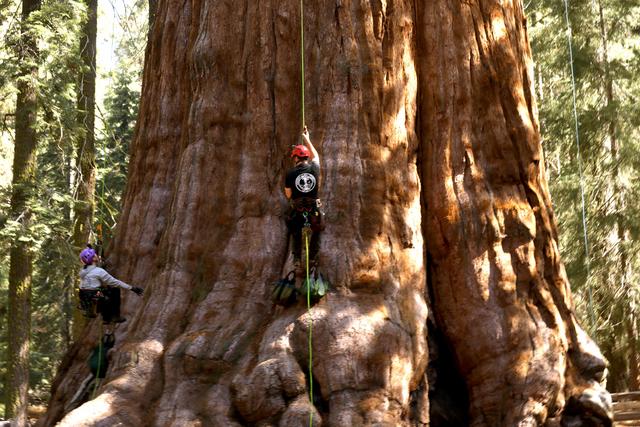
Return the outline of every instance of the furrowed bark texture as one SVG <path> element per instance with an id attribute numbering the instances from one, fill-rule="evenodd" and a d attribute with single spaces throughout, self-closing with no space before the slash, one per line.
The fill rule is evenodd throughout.
<path id="1" fill-rule="evenodd" d="M 307 119 L 323 163 L 323 196 L 329 224 L 323 236 L 321 265 L 337 289 L 308 313 L 303 303 L 285 310 L 274 308 L 269 299 L 270 283 L 283 274 L 288 256 L 282 189 L 290 145 L 298 141 L 300 129 L 299 4 L 295 2 L 241 2 L 159 2 L 146 69 L 138 137 L 134 144 L 121 225 L 111 261 L 124 281 L 146 286 L 145 302 L 127 301 L 129 311 L 137 310 L 127 330 L 121 330 L 109 379 L 99 397 L 67 415 L 60 425 L 244 425 L 254 423 L 293 425 L 307 422 L 312 409 L 316 425 L 409 424 L 410 391 L 418 387 L 427 362 L 423 251 L 415 130 L 417 80 L 414 64 L 412 2 L 395 2 L 392 11 L 360 2 L 329 3 L 306 10 L 307 44 Z M 47 422 L 60 418 L 65 397 L 85 374 L 81 361 L 88 349 L 77 347 L 77 361 L 58 384 Z M 313 410 L 306 395 L 307 327 L 312 320 L 315 391 L 320 401 Z"/>
<path id="2" fill-rule="evenodd" d="M 433 30 L 421 34 L 419 43 L 423 53 L 420 63 L 422 148 L 425 161 L 422 169 L 426 207 L 425 227 L 434 309 L 438 322 L 454 351 L 459 369 L 468 384 L 471 425 L 536 425 L 559 422 L 566 400 L 572 398 L 588 407 L 596 402 L 598 417 L 605 419 L 610 415 L 606 393 L 599 385 L 605 365 L 599 350 L 576 323 L 567 279 L 559 257 L 556 227 L 544 173 L 533 88 L 530 52 L 521 2 L 488 0 L 462 3 L 443 1 L 427 2 L 420 12 L 421 26 Z M 571 422 L 567 411 L 564 422 Z"/>
<path id="3" fill-rule="evenodd" d="M 297 143 L 300 127 L 299 1 L 234 2 L 159 1 L 146 62 L 141 109 L 121 223 L 110 260 L 116 276 L 146 289 L 144 300 L 127 299 L 125 307 L 130 320 L 119 329 L 108 376 L 97 397 L 65 415 L 65 406 L 88 371 L 84 361 L 97 336 L 97 325 L 70 352 L 55 383 L 49 412 L 39 425 L 84 426 L 161 426 L 308 425 L 310 411 L 317 426 L 429 426 L 426 327 L 426 255 L 431 259 L 430 282 L 438 320 L 468 386 L 474 425 L 534 425 L 562 412 L 564 391 L 569 389 L 569 349 L 580 350 L 578 336 L 586 341 L 571 312 L 568 288 L 557 253 L 547 189 L 539 169 L 539 144 L 527 74 L 528 46 L 519 10 L 505 4 L 503 28 L 484 15 L 498 4 L 418 4 L 412 1 L 323 1 L 305 8 L 306 117 L 321 158 L 327 227 L 322 237 L 320 268 L 332 280 L 335 290 L 308 312 L 302 303 L 284 310 L 269 301 L 269 284 L 291 268 L 284 222 L 283 181 L 290 144 Z M 313 322 L 314 402 L 307 395 L 308 327 Z M 514 43 L 517 53 L 504 52 L 487 40 L 500 36 Z M 472 63 L 469 51 L 485 54 Z M 497 83 L 497 73 L 504 73 L 508 81 Z M 577 374 L 571 383 L 582 384 Z"/>

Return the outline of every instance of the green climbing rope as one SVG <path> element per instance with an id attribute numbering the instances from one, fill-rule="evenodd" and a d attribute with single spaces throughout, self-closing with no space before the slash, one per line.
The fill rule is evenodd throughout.
<path id="1" fill-rule="evenodd" d="M 304 0 L 300 0 L 300 19 L 301 49 L 301 102 L 302 124 L 303 129 L 305 125 L 305 78 L 304 55 L 304 15 L 303 10 Z"/>
<path id="2" fill-rule="evenodd" d="M 310 388 L 309 397 L 311 406 L 313 406 L 313 377 L 312 366 L 313 362 L 312 349 L 312 327 L 311 304 L 311 289 L 309 273 L 309 232 L 304 233 L 305 239 L 306 276 L 307 296 L 307 304 L 309 323 L 308 343 L 309 357 L 309 364 L 308 368 L 309 372 L 309 390 Z M 313 411 L 310 409 L 309 426 L 312 427 L 313 423 Z"/>
<path id="3" fill-rule="evenodd" d="M 303 232 L 305 239 L 306 278 L 307 294 L 307 312 L 309 320 L 309 333 L 308 337 L 309 363 L 308 369 L 309 371 L 309 396 L 311 408 L 313 405 L 313 378 L 312 365 L 313 361 L 312 350 L 312 328 L 311 305 L 311 289 L 309 277 L 309 226 L 307 217 L 305 214 L 305 227 L 308 232 Z M 300 32 L 301 80 L 301 111 L 302 127 L 304 130 L 305 124 L 305 78 L 304 55 L 304 0 L 300 0 Z M 309 416 L 309 426 L 313 427 L 313 411 L 310 407 Z"/>

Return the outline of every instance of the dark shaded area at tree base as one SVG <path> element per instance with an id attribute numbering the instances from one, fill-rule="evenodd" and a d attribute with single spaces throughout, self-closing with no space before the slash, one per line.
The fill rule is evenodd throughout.
<path id="1" fill-rule="evenodd" d="M 447 345 L 446 339 L 430 319 L 428 323 L 429 357 L 429 363 L 427 374 L 429 381 L 429 393 L 430 427 L 465 427 L 469 425 L 469 419 L 468 410 L 469 406 L 468 393 L 464 381 L 455 365 L 455 357 Z"/>
<path id="2" fill-rule="evenodd" d="M 602 417 L 585 410 L 576 397 L 571 396 L 566 404 L 562 419 L 561 427 L 612 427 L 612 421 L 607 422 L 603 420 Z"/>

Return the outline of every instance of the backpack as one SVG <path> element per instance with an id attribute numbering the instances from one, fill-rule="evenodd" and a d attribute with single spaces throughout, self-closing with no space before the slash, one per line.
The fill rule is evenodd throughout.
<path id="1" fill-rule="evenodd" d="M 108 360 L 107 353 L 115 344 L 115 337 L 109 334 L 105 334 L 102 340 L 102 344 L 95 347 L 94 348 L 90 356 L 88 361 L 91 373 L 97 378 L 105 378 L 108 367 Z"/>
<path id="2" fill-rule="evenodd" d="M 271 292 L 271 298 L 274 303 L 286 307 L 296 302 L 298 292 L 295 287 L 295 271 L 292 270 L 283 278 L 272 284 L 273 288 Z"/>

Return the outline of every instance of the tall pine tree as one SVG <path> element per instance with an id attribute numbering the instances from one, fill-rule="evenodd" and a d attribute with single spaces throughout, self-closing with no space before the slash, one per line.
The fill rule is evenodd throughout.
<path id="1" fill-rule="evenodd" d="M 31 203 L 34 195 L 37 139 L 36 125 L 37 111 L 37 99 L 38 57 L 37 40 L 27 23 L 31 14 L 40 7 L 40 0 L 22 0 L 22 27 L 18 48 L 20 67 L 17 84 L 18 91 L 16 106 L 15 131 L 15 143 L 11 203 L 11 220 L 18 224 L 19 231 L 11 247 L 10 256 L 8 307 L 8 377 L 7 381 L 5 415 L 9 418 L 13 418 L 18 426 L 26 425 L 29 383 L 29 348 L 30 344 L 32 269 L 33 254 L 30 235 L 31 217 Z"/>
<path id="2" fill-rule="evenodd" d="M 86 20 L 83 26 L 80 42 L 80 55 L 82 59 L 82 70 L 79 76 L 78 85 L 78 114 L 79 136 L 77 142 L 77 155 L 76 198 L 74 210 L 74 224 L 72 241 L 77 252 L 88 243 L 92 228 L 95 203 L 96 170 L 95 125 L 96 56 L 97 20 L 98 0 L 84 0 L 87 10 Z M 77 338 L 85 324 L 84 320 L 78 309 L 74 311 L 73 337 Z"/>

